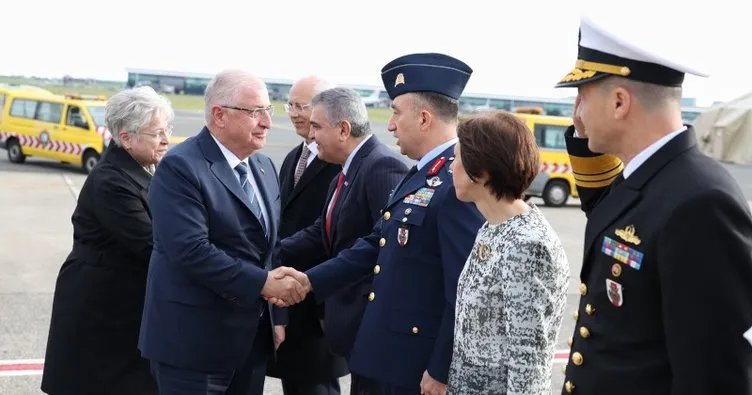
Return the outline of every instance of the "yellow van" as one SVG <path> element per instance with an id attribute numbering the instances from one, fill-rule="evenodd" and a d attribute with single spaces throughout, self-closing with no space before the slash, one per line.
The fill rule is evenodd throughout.
<path id="1" fill-rule="evenodd" d="M 73 94 L 65 95 L 58 95 L 42 89 L 25 88 L 0 88 L 0 103 L 2 110 L 0 117 L 0 147 L 7 150 L 9 161 L 22 164 L 29 155 L 70 163 L 80 164 L 84 171 L 90 172 L 97 163 L 111 137 L 104 124 L 106 97 L 87 97 Z"/>
<path id="2" fill-rule="evenodd" d="M 535 108 L 533 109 L 517 109 L 514 114 L 525 122 L 534 135 L 539 148 L 541 167 L 540 171 L 526 192 L 527 196 L 541 197 L 547 206 L 558 207 L 565 205 L 571 195 L 577 199 L 578 195 L 564 137 L 564 131 L 574 122 L 568 117 L 541 115 L 542 109 Z"/>

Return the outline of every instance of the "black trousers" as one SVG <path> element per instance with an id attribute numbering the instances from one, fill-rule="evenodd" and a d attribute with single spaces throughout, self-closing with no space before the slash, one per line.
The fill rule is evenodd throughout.
<path id="1" fill-rule="evenodd" d="M 420 395 L 420 389 L 409 389 L 397 387 L 362 376 L 355 373 L 351 373 L 351 395 Z"/>
<path id="2" fill-rule="evenodd" d="M 301 382 L 286 380 L 281 380 L 282 387 L 284 395 L 341 395 L 340 387 L 338 378 L 330 378 L 328 379 L 323 379 L 318 382 Z"/>

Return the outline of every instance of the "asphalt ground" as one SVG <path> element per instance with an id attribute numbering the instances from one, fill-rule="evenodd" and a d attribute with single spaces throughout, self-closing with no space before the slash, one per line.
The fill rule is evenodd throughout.
<path id="1" fill-rule="evenodd" d="M 70 218 L 76 203 L 77 194 L 87 176 L 71 165 L 64 165 L 41 159 L 29 158 L 23 166 L 9 163 L 3 150 L 0 154 L 0 225 L 0 280 L 0 394 L 25 395 L 40 394 L 41 365 L 45 349 L 55 279 L 60 266 L 69 252 L 72 242 L 72 229 Z M 560 237 L 569 258 L 571 278 L 566 310 L 556 349 L 567 353 L 566 339 L 573 333 L 573 313 L 576 308 L 579 295 L 576 287 L 581 264 L 585 218 L 575 199 L 562 208 L 547 208 L 537 199 L 533 199 L 542 209 Z M 264 153 L 270 156 L 279 168 L 286 153 L 301 142 L 286 118 L 275 118 Z M 174 135 L 187 137 L 198 133 L 204 123 L 201 113 L 177 113 Z M 752 167 L 727 166 L 742 187 L 748 199 L 752 196 Z M 562 368 L 566 353 L 553 361 L 552 393 L 559 394 L 563 380 Z M 372 124 L 375 135 L 385 143 L 393 145 L 394 140 L 383 123 Z M 283 394 L 277 379 L 267 378 L 265 394 Z M 349 376 L 341 379 L 343 394 L 349 393 Z"/>

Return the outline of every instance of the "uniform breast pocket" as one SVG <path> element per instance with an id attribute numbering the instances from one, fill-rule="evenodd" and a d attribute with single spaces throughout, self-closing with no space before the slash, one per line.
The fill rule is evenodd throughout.
<path id="1" fill-rule="evenodd" d="M 400 207 L 401 210 L 396 210 L 395 220 L 399 222 L 404 226 L 406 225 L 413 226 L 422 226 L 424 222 L 426 215 L 426 208 L 420 207 L 414 207 L 407 205 L 407 207 Z"/>

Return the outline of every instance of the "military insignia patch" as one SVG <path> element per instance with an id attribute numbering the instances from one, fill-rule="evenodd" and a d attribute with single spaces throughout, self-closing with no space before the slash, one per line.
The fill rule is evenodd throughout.
<path id="1" fill-rule="evenodd" d="M 618 242 L 606 236 L 603 240 L 601 251 L 607 255 L 637 270 L 640 269 L 643 258 L 643 253 L 635 249 Z"/>
<path id="2" fill-rule="evenodd" d="M 607 296 L 612 305 L 616 307 L 621 307 L 623 303 L 623 289 L 622 285 L 610 279 L 606 279 Z"/>
<path id="3" fill-rule="evenodd" d="M 398 73 L 395 79 L 394 87 L 399 86 L 397 85 L 405 84 L 405 78 L 403 74 L 404 73 Z"/>
<path id="4" fill-rule="evenodd" d="M 403 247 L 407 244 L 409 235 L 409 229 L 406 227 L 400 227 L 398 230 L 397 238 L 398 242 L 399 245 Z"/>
<path id="5" fill-rule="evenodd" d="M 442 184 L 443 183 L 438 176 L 434 176 L 432 177 L 427 179 L 427 185 L 431 187 L 436 187 Z"/>
<path id="6" fill-rule="evenodd" d="M 622 229 L 615 229 L 615 235 L 619 237 L 626 242 L 636 245 L 639 245 L 641 242 L 640 238 L 635 234 L 635 228 L 633 225 L 629 225 Z"/>

